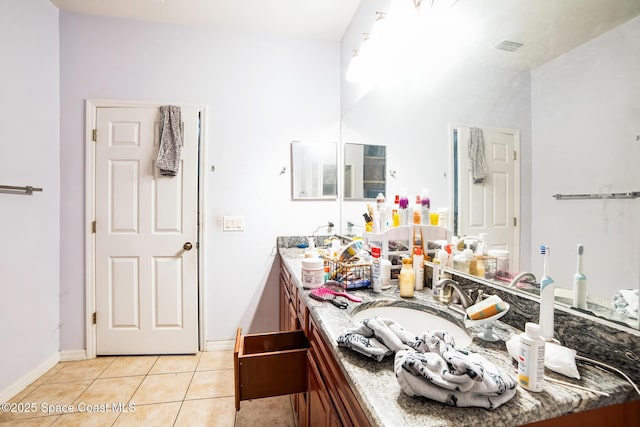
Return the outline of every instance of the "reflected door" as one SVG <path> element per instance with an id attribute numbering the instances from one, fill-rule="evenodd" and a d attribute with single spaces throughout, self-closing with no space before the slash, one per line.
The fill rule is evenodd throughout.
<path id="1" fill-rule="evenodd" d="M 517 185 L 516 149 L 518 145 L 518 130 L 483 128 L 486 164 L 488 173 L 484 183 L 473 183 L 468 153 L 469 135 L 469 128 L 460 126 L 457 130 L 457 201 L 458 235 L 477 236 L 481 233 L 487 233 L 489 248 L 509 250 L 510 254 L 511 269 L 517 272 L 518 260 L 518 250 L 517 201 L 519 196 Z"/>
<path id="2" fill-rule="evenodd" d="M 96 347 L 98 355 L 117 354 L 155 354 L 194 353 L 198 350 L 197 283 L 197 189 L 198 113 L 195 108 L 183 108 L 184 138 L 181 163 L 177 177 L 161 176 L 155 162 L 158 150 L 159 108 L 97 108 L 96 177 L 95 178 L 96 234 L 95 266 L 96 328 Z"/>

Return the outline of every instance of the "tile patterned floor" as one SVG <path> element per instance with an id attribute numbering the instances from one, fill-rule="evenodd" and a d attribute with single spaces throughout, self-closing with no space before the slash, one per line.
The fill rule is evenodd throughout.
<path id="1" fill-rule="evenodd" d="M 235 411 L 234 402 L 233 353 L 229 351 L 216 351 L 184 356 L 138 356 L 100 357 L 90 360 L 59 363 L 11 400 L 35 411 L 17 413 L 0 412 L 0 427 L 15 426 L 79 426 L 83 427 L 122 426 L 149 426 L 153 427 L 178 426 L 250 427 L 254 426 L 287 427 L 295 426 L 289 396 L 243 401 L 239 413 Z"/>

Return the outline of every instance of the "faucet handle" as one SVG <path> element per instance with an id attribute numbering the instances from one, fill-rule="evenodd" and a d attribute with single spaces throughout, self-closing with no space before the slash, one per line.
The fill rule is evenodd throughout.
<path id="1" fill-rule="evenodd" d="M 474 300 L 474 304 L 476 304 L 480 302 L 487 297 L 482 289 L 478 289 L 476 290 L 472 290 L 470 293 L 470 295 L 473 302 Z M 478 294 L 474 297 L 474 292 Z"/>

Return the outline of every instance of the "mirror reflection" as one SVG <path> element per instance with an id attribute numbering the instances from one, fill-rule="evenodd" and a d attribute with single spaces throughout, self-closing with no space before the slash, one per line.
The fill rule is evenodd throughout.
<path id="1" fill-rule="evenodd" d="M 386 147 L 378 145 L 368 145 L 364 144 L 344 143 L 344 200 L 356 200 L 375 199 L 379 193 L 386 194 Z"/>
<path id="2" fill-rule="evenodd" d="M 422 10 L 416 18 L 424 21 L 416 28 L 407 23 L 392 28 L 412 29 L 409 35 L 394 37 L 394 57 L 383 57 L 388 68 L 381 67 L 363 83 L 349 82 L 345 89 L 345 106 L 342 126 L 344 139 L 358 138 L 386 145 L 401 154 L 387 167 L 398 170 L 398 178 L 387 183 L 389 195 L 406 186 L 412 194 L 429 187 L 432 209 L 443 207 L 453 210 L 457 202 L 459 219 L 468 225 L 457 233 L 477 235 L 495 219 L 494 230 L 488 232 L 487 244 L 490 249 L 506 249 L 496 230 L 500 222 L 512 225 L 514 250 L 510 250 L 510 275 L 529 272 L 541 277 L 543 260 L 538 251 L 539 244 L 550 246 L 551 274 L 558 286 L 557 301 L 572 307 L 573 276 L 576 272 L 577 245 L 583 245 L 583 267 L 587 278 L 588 310 L 626 324 L 638 326 L 637 313 L 615 306 L 613 300 L 627 289 L 637 293 L 640 283 L 640 199 L 612 199 L 606 194 L 640 191 L 640 169 L 635 164 L 640 155 L 637 113 L 640 109 L 640 36 L 640 2 L 635 0 L 567 1 L 486 0 L 480 3 L 460 0 L 434 20 L 429 32 L 420 30 L 434 16 Z M 517 133 L 520 145 L 512 151 L 517 182 L 502 176 L 503 184 L 496 183 L 497 175 L 488 176 L 484 184 L 469 184 L 465 198 L 461 200 L 462 187 L 453 188 L 452 130 L 473 128 L 506 130 Z M 602 194 L 601 198 L 578 200 L 556 199 L 555 194 Z M 359 43 L 359 34 L 373 29 L 351 27 L 343 42 Z M 488 162 L 510 154 L 492 148 L 486 150 Z M 373 14 L 375 7 L 360 7 L 359 14 Z M 522 286 L 520 291 L 537 293 L 537 287 Z M 502 204 L 497 219 L 493 209 L 497 200 Z M 486 194 L 492 186 L 501 199 Z M 389 3 L 388 17 L 392 16 L 396 2 Z M 362 16 L 352 22 L 366 22 Z"/>
<path id="3" fill-rule="evenodd" d="M 292 200 L 328 199 L 337 199 L 337 144 L 333 142 L 309 142 L 293 141 L 291 145 L 292 191 Z"/>

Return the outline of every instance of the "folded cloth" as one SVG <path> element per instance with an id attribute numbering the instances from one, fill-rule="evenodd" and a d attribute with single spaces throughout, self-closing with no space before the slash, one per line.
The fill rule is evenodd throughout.
<path id="1" fill-rule="evenodd" d="M 484 183 L 487 175 L 487 171 L 485 155 L 485 150 L 482 129 L 473 127 L 475 128 L 470 128 L 470 134 L 468 146 L 468 155 L 472 173 L 473 183 Z"/>
<path id="2" fill-rule="evenodd" d="M 620 289 L 612 298 L 612 302 L 616 311 L 621 315 L 633 319 L 638 319 L 639 311 L 639 291 L 636 289 Z"/>
<path id="3" fill-rule="evenodd" d="M 422 396 L 451 406 L 464 407 L 481 407 L 489 409 L 495 409 L 512 398 L 516 393 L 517 383 L 512 376 L 480 355 L 475 353 L 465 354 L 454 349 L 441 355 L 434 352 L 430 353 L 421 353 L 411 350 L 401 350 L 395 355 L 394 370 L 400 387 L 408 396 Z"/>
<path id="4" fill-rule="evenodd" d="M 160 106 L 160 140 L 159 149 L 155 165 L 159 168 L 162 175 L 175 176 L 179 169 L 184 130 L 183 129 L 183 123 L 181 117 L 181 108 L 178 106 Z"/>

